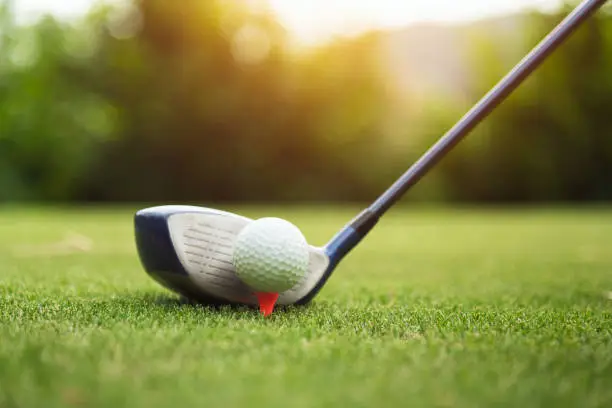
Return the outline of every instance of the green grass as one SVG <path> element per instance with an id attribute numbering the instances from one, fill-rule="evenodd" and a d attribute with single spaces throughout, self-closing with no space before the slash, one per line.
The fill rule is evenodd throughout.
<path id="1" fill-rule="evenodd" d="M 267 320 L 250 310 L 215 310 L 178 303 L 177 297 L 158 286 L 141 271 L 133 243 L 131 210 L 0 210 L 0 407 L 182 407 L 399 407 L 609 407 L 612 403 L 612 270 L 612 210 L 451 211 L 393 210 L 361 245 L 346 258 L 312 307 L 279 311 Z M 321 244 L 356 213 L 357 209 L 238 208 L 246 216 L 277 215 L 297 223 L 312 244 Z"/>

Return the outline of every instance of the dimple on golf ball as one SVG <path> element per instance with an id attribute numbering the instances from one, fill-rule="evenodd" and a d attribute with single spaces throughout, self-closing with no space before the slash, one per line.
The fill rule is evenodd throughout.
<path id="1" fill-rule="evenodd" d="M 306 274 L 309 263 L 309 247 L 305 238 L 297 227 L 291 223 L 279 218 L 268 217 L 256 220 L 247 225 L 238 235 L 234 246 L 233 261 L 238 277 L 249 286 L 259 292 L 279 293 L 290 289 L 298 283 Z"/>

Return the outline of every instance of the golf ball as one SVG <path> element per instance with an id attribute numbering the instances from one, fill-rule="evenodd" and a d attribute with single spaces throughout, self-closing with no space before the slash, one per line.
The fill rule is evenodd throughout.
<path id="1" fill-rule="evenodd" d="M 269 217 L 256 220 L 247 225 L 238 235 L 234 245 L 233 261 L 238 277 L 249 286 L 259 292 L 279 293 L 290 289 L 298 283 L 306 274 L 309 263 L 309 247 L 305 238 L 297 227 L 289 222 L 278 218 Z"/>

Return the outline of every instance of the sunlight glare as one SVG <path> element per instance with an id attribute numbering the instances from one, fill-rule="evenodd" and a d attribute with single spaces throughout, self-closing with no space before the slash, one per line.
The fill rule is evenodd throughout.
<path id="1" fill-rule="evenodd" d="M 406 1 L 388 0 L 269 0 L 270 6 L 281 22 L 298 42 L 304 45 L 320 43 L 336 35 L 352 35 L 369 29 L 401 27 L 412 23 L 437 21 L 442 22 L 462 21 L 515 11 L 526 8 L 549 9 L 559 5 L 559 0 L 414 0 Z"/>

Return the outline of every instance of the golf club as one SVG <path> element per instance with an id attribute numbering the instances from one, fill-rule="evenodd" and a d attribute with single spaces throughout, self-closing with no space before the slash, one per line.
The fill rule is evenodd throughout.
<path id="1" fill-rule="evenodd" d="M 162 285 L 191 299 L 210 304 L 237 304 L 258 305 L 252 290 L 236 276 L 232 261 L 233 243 L 241 229 L 254 220 L 232 213 L 203 207 L 166 205 L 148 208 L 138 211 L 135 216 L 135 237 L 139 257 L 147 273 Z M 386 211 L 390 208 L 480 122 L 490 113 L 540 65 L 572 32 L 607 0 L 584 0 L 474 106 L 456 124 L 373 203 L 339 231 L 328 243 L 321 247 L 310 246 L 310 263 L 308 272 L 302 281 L 291 289 L 280 294 L 277 305 L 303 305 L 308 303 L 318 294 L 342 259 L 369 233 Z"/>

